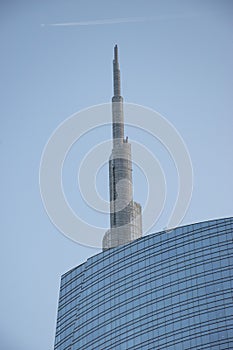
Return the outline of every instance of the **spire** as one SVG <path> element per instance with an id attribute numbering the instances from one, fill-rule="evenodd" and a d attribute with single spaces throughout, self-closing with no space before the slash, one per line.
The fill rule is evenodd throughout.
<path id="1" fill-rule="evenodd" d="M 117 45 L 115 45 L 114 50 L 114 58 L 115 62 L 118 62 L 118 49 Z"/>
<path id="2" fill-rule="evenodd" d="M 110 205 L 110 228 L 105 234 L 103 238 L 103 250 L 105 250 L 128 243 L 142 236 L 141 207 L 139 204 L 133 201 L 132 169 L 131 148 L 128 138 L 124 139 L 124 124 L 123 101 L 120 89 L 120 72 L 118 58 L 118 48 L 116 44 L 114 48 L 113 71 L 113 77 L 114 95 L 112 99 L 112 120 L 113 142 L 113 147 L 109 162 L 109 183 Z"/>
<path id="3" fill-rule="evenodd" d="M 123 105 L 123 99 L 121 95 L 120 86 L 120 73 L 118 57 L 118 48 L 116 44 L 114 48 L 113 70 L 113 79 L 114 95 L 112 99 L 112 117 L 113 125 L 112 123 L 113 129 L 113 141 L 114 145 L 118 144 L 119 142 L 123 144 L 124 136 L 124 126 Z"/>
<path id="4" fill-rule="evenodd" d="M 113 71 L 113 75 L 114 87 L 114 96 L 119 96 L 121 95 L 120 88 L 120 72 L 118 58 L 118 49 L 117 45 L 115 45 L 114 50 Z"/>

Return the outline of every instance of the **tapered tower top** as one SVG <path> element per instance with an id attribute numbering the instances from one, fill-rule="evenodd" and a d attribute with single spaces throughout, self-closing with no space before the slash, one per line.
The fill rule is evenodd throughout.
<path id="1" fill-rule="evenodd" d="M 115 45 L 114 50 L 113 71 L 113 75 L 114 91 L 114 96 L 121 96 L 120 81 L 120 73 L 118 57 L 118 49 L 117 45 Z"/>
<path id="2" fill-rule="evenodd" d="M 118 48 L 117 43 L 114 48 L 114 58 L 115 62 L 118 62 Z"/>
<path id="3" fill-rule="evenodd" d="M 133 200 L 132 166 L 131 151 L 131 147 L 127 137 L 124 139 L 124 125 L 123 100 L 120 89 L 120 73 L 118 57 L 118 48 L 116 44 L 114 48 L 113 71 L 113 80 L 114 94 L 112 100 L 112 120 L 113 142 L 113 147 L 109 162 L 109 183 L 110 205 L 110 228 L 105 234 L 103 238 L 103 250 L 105 250 L 129 243 L 142 236 L 141 206 Z"/>

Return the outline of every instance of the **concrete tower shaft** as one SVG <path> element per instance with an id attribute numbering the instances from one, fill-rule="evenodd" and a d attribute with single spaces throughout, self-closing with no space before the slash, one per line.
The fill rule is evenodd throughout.
<path id="1" fill-rule="evenodd" d="M 117 45 L 115 45 L 114 50 L 113 71 L 113 80 L 114 96 L 121 96 L 120 72 L 119 66 L 118 55 L 118 49 Z"/>
<path id="2" fill-rule="evenodd" d="M 123 99 L 121 95 L 120 77 L 120 73 L 118 57 L 118 49 L 117 45 L 115 45 L 114 50 L 113 71 L 113 83 L 114 95 L 112 98 L 112 112 L 113 134 L 113 143 L 115 147 L 118 144 L 123 142 L 124 136 L 124 122 L 123 103 Z"/>
<path id="3" fill-rule="evenodd" d="M 120 72 L 118 56 L 118 50 L 117 45 L 114 48 L 113 73 L 113 81 L 114 95 L 112 99 L 112 123 L 113 147 L 109 162 L 109 183 L 110 205 L 110 229 L 105 234 L 103 240 L 103 250 L 109 249 L 121 245 L 128 243 L 142 236 L 141 205 L 133 201 L 132 168 L 131 146 L 128 142 L 128 138 L 124 139 L 124 124 L 123 103 L 123 99 L 121 95 L 120 80 Z"/>

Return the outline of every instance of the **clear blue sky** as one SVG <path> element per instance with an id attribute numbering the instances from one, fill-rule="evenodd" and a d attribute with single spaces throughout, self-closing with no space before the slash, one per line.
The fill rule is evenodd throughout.
<path id="1" fill-rule="evenodd" d="M 110 101 L 112 94 L 112 63 L 113 47 L 116 42 L 119 46 L 124 100 L 149 107 L 159 112 L 173 124 L 185 140 L 192 160 L 194 173 L 194 187 L 192 201 L 182 224 L 227 216 L 232 216 L 233 178 L 232 148 L 233 104 L 232 94 L 233 80 L 233 44 L 232 40 L 233 24 L 233 3 L 229 0 L 172 0 L 96 1 L 62 0 L 1 1 L 0 7 L 1 27 L 0 33 L 1 51 L 0 77 L 1 101 L 0 107 L 1 125 L 0 149 L 1 153 L 1 184 L 2 202 L 1 235 L 2 239 L 0 260 L 1 272 L 0 313 L 0 347 L 5 350 L 30 350 L 53 349 L 60 275 L 100 251 L 76 244 L 57 231 L 46 214 L 41 201 L 38 182 L 40 158 L 44 147 L 51 134 L 60 123 L 72 114 L 84 108 L 97 104 Z M 51 23 L 76 22 L 142 17 L 148 20 L 137 22 L 64 27 L 40 26 Z M 73 163 L 76 156 L 74 147 L 64 181 L 72 201 L 75 195 L 73 189 L 78 164 Z M 135 179 L 135 194 L 139 201 L 144 198 Z M 176 182 L 169 178 L 168 191 L 173 193 Z M 160 230 L 166 222 L 165 215 L 153 230 Z M 165 161 L 165 173 L 174 172 Z M 129 137 L 137 139 L 133 130 Z M 83 215 L 89 212 L 82 206 Z"/>

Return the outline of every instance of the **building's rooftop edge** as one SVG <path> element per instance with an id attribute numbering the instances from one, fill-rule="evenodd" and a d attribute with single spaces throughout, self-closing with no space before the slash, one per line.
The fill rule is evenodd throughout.
<path id="1" fill-rule="evenodd" d="M 94 255 L 89 257 L 83 262 L 69 270 L 61 275 L 61 278 L 63 278 L 77 268 L 79 268 L 89 260 L 96 256 L 112 254 L 114 252 L 118 249 L 122 249 L 122 247 L 125 247 L 131 244 L 135 244 L 135 243 L 152 235 L 158 235 L 164 233 L 168 233 L 174 230 L 199 224 L 204 224 L 213 221 L 217 221 L 224 220 L 233 219 L 233 215 L 228 217 L 223 217 L 208 219 L 203 221 L 190 223 L 185 225 L 179 226 L 173 228 L 165 229 L 161 231 L 149 233 L 129 243 L 122 245 L 103 251 L 100 252 Z"/>

